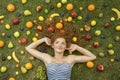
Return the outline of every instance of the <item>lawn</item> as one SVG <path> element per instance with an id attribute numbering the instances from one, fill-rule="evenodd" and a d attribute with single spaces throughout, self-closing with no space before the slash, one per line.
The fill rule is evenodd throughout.
<path id="1" fill-rule="evenodd" d="M 0 80 L 15 80 L 13 79 L 9 79 L 13 77 L 16 80 L 47 80 L 46 72 L 46 68 L 44 66 L 43 62 L 35 58 L 28 53 L 25 49 L 26 46 L 32 42 L 40 38 L 41 38 L 41 36 L 38 32 L 38 30 L 41 30 L 41 26 L 39 29 L 38 26 L 41 25 L 47 19 L 51 16 L 54 16 L 51 18 L 60 18 L 65 19 L 70 23 L 74 23 L 75 25 L 75 29 L 78 33 L 82 33 L 85 37 L 84 38 L 87 43 L 84 47 L 85 48 L 89 50 L 98 57 L 97 58 L 96 60 L 92 62 L 91 67 L 86 66 L 87 63 L 78 63 L 73 66 L 71 80 L 120 80 L 120 47 L 120 11 L 119 13 L 120 8 L 119 3 L 120 5 L 120 0 L 62 0 L 29 0 L 26 2 L 22 2 L 22 0 L 0 0 Z M 38 50 L 40 50 L 50 52 L 51 56 L 53 54 L 53 50 L 51 48 L 42 46 L 42 48 L 38 46 Z M 66 7 L 69 3 L 70 4 L 74 7 L 70 9 L 70 6 L 67 10 Z M 13 4 L 13 8 L 9 7 L 9 10 L 7 6 L 10 4 Z M 42 8 L 42 9 L 35 10 L 39 6 L 43 7 Z M 102 65 L 103 68 L 98 69 L 98 65 Z M 70 12 L 75 12 L 71 18 Z M 72 53 L 78 55 L 81 53 L 75 52 Z M 91 3 L 92 7 L 88 9 L 88 7 Z M 65 54 L 69 55 L 69 54 L 66 50 Z"/>

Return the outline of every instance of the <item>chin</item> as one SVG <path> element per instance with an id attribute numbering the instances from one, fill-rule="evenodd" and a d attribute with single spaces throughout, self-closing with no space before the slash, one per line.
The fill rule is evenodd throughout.
<path id="1" fill-rule="evenodd" d="M 57 53 L 63 53 L 65 51 L 63 50 L 56 50 Z"/>
<path id="2" fill-rule="evenodd" d="M 63 51 L 55 51 L 58 53 L 63 53 Z"/>

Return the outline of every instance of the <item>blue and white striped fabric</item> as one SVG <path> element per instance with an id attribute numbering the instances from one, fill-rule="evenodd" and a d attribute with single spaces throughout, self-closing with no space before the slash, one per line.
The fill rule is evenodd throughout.
<path id="1" fill-rule="evenodd" d="M 59 63 L 61 64 L 55 63 L 48 63 L 47 68 L 47 70 L 48 80 L 70 80 L 71 72 L 72 67 L 71 66 L 69 63 Z"/>

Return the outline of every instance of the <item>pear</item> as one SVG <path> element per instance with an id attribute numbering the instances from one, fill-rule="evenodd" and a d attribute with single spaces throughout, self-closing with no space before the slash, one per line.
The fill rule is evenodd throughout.
<path id="1" fill-rule="evenodd" d="M 25 16 L 30 16 L 32 14 L 30 10 L 25 10 L 24 13 Z"/>
<path id="2" fill-rule="evenodd" d="M 27 69 L 26 68 L 22 66 L 21 69 L 22 74 L 23 73 L 27 73 Z"/>
<path id="3" fill-rule="evenodd" d="M 8 44 L 8 48 L 13 48 L 14 46 L 12 42 L 10 41 Z"/>

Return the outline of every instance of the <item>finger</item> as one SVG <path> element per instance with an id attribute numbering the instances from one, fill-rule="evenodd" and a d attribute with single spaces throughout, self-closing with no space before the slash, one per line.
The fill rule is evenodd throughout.
<path id="1" fill-rule="evenodd" d="M 75 51 L 75 48 L 73 48 L 69 50 L 72 52 Z"/>
<path id="2" fill-rule="evenodd" d="M 49 41 L 47 41 L 47 45 L 51 45 L 51 42 Z"/>

